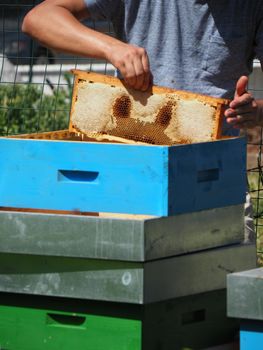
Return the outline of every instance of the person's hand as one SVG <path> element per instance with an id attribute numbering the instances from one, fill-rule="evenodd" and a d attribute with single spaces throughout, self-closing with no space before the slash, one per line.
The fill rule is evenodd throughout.
<path id="1" fill-rule="evenodd" d="M 235 128 L 252 128 L 260 124 L 259 116 L 260 117 L 259 107 L 258 104 L 250 93 L 247 91 L 248 77 L 242 76 L 238 81 L 236 85 L 236 90 L 234 98 L 231 102 L 228 109 L 225 111 L 225 115 L 227 122 Z"/>
<path id="2" fill-rule="evenodd" d="M 130 87 L 138 90 L 145 91 L 148 89 L 152 82 L 148 56 L 146 50 L 143 48 L 120 42 L 120 43 L 113 45 L 108 56 L 108 60 L 119 70 L 124 80 L 128 85 Z"/>

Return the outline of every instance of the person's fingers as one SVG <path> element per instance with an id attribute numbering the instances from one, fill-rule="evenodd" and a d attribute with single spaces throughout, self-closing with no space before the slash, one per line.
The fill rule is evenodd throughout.
<path id="1" fill-rule="evenodd" d="M 132 61 L 127 60 L 124 65 L 123 71 L 121 71 L 121 73 L 125 82 L 131 87 L 134 88 L 136 84 L 137 80 L 135 69 Z"/>
<path id="2" fill-rule="evenodd" d="M 237 108 L 244 105 L 251 104 L 254 100 L 253 96 L 249 93 L 246 93 L 241 96 L 236 97 L 233 101 L 231 101 L 229 105 L 231 109 L 232 108 Z"/>
<path id="3" fill-rule="evenodd" d="M 136 74 L 136 82 L 134 86 L 134 88 L 138 90 L 142 90 L 143 85 L 144 83 L 145 77 L 145 73 L 142 66 L 141 62 L 136 62 L 134 67 Z"/>
<path id="4" fill-rule="evenodd" d="M 254 120 L 247 120 L 243 121 L 239 121 L 235 123 L 232 124 L 232 127 L 238 129 L 243 129 L 254 128 L 256 126 Z"/>
<path id="5" fill-rule="evenodd" d="M 233 109 L 230 108 L 225 111 L 225 116 L 228 117 L 233 117 L 235 116 L 244 114 L 249 113 L 254 113 L 255 111 L 253 106 L 249 104 L 248 105 L 244 105 L 244 106 L 239 108 Z"/>
<path id="6" fill-rule="evenodd" d="M 145 53 L 142 57 L 142 62 L 144 70 L 144 81 L 142 86 L 142 90 L 145 91 L 148 89 L 152 82 L 152 78 L 150 70 L 150 65 L 148 56 L 146 52 Z"/>
<path id="7" fill-rule="evenodd" d="M 237 82 L 236 86 L 235 97 L 235 98 L 239 96 L 241 96 L 247 92 L 248 78 L 247 76 L 241 76 Z"/>
<path id="8" fill-rule="evenodd" d="M 149 61 L 147 53 L 145 49 L 143 48 L 128 44 L 121 43 L 111 50 L 111 54 L 108 59 L 120 72 L 124 80 L 129 87 L 143 91 L 147 90 L 151 82 L 151 75 L 149 65 Z"/>
<path id="9" fill-rule="evenodd" d="M 225 115 L 227 123 L 231 125 L 232 127 L 237 128 L 250 128 L 254 127 L 258 125 L 258 107 L 257 103 L 251 94 L 247 90 L 248 81 L 248 77 L 242 76 L 238 81 L 236 85 L 236 90 L 234 100 L 229 104 L 229 108 L 225 111 Z"/>
<path id="10" fill-rule="evenodd" d="M 247 118 L 253 119 L 253 118 L 249 112 L 248 114 L 246 114 L 234 116 L 227 117 L 227 122 L 228 122 L 232 123 L 239 122 L 246 119 Z"/>
<path id="11" fill-rule="evenodd" d="M 257 125 L 255 119 L 251 113 L 249 113 L 245 114 L 239 115 L 235 117 L 229 117 L 226 119 L 228 124 L 231 124 L 233 127 L 238 128 L 248 128 L 254 127 Z"/>
<path id="12" fill-rule="evenodd" d="M 138 54 L 135 58 L 134 63 L 134 67 L 136 74 L 137 82 L 136 80 L 135 89 L 136 89 L 144 91 L 148 89 L 149 83 L 149 63 L 148 56 L 144 48 L 139 48 L 138 50 Z"/>

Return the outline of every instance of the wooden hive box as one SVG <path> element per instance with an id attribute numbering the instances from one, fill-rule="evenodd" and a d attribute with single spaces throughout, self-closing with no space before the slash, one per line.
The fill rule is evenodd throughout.
<path id="1" fill-rule="evenodd" d="M 263 301 L 263 268 L 261 267 L 249 270 L 248 268 L 240 272 L 232 273 L 227 276 L 227 313 L 228 317 L 235 318 L 240 320 L 240 350 L 259 350 L 262 348 L 263 336 L 263 307 L 262 309 Z"/>
<path id="2" fill-rule="evenodd" d="M 97 302 L 59 298 L 38 297 L 30 296 L 2 295 L 0 309 L 0 342 L 3 349 L 38 350 L 61 350 L 82 349 L 89 348 L 99 350 L 147 350 L 160 348 L 164 350 L 202 349 L 232 341 L 238 330 L 238 320 L 227 318 L 225 314 L 226 303 L 225 298 L 225 290 L 221 290 L 172 300 L 165 302 L 148 305 L 131 305 L 119 303 Z"/>
<path id="3" fill-rule="evenodd" d="M 217 139 L 220 135 L 222 114 L 226 101 L 203 96 L 154 87 L 140 96 L 137 92 L 126 89 L 122 82 L 115 78 L 75 71 L 75 81 L 70 125 L 68 130 L 38 134 L 22 135 L 0 138 L 2 154 L 0 161 L 0 207 L 58 210 L 70 210 L 84 212 L 108 212 L 165 216 L 239 204 L 245 202 L 246 176 L 246 144 L 244 138 Z M 90 86 L 103 85 L 105 91 L 112 89 L 117 92 L 99 95 L 93 91 L 88 103 L 84 102 L 85 110 L 89 108 L 90 113 L 100 107 L 98 101 L 109 103 L 109 96 L 115 96 L 112 111 L 107 114 L 99 109 L 97 130 L 90 126 L 90 132 L 77 120 L 81 107 L 78 103 L 87 97 L 82 85 L 87 82 Z M 202 113 L 206 114 L 203 125 L 207 119 L 206 111 L 213 113 L 210 131 L 203 134 L 203 139 L 197 140 L 192 128 L 188 130 L 191 139 L 182 133 L 188 129 L 184 123 L 179 134 L 167 132 L 165 124 L 168 119 L 169 129 L 174 112 L 186 109 L 191 115 L 192 123 L 195 114 L 199 125 L 202 121 Z M 140 106 L 153 96 L 159 97 L 152 104 L 152 108 L 156 107 L 154 123 L 140 120 L 148 117 Z M 118 136 L 116 130 L 126 137 L 124 130 L 128 119 L 131 119 L 131 128 L 139 138 L 139 142 Z M 141 113 L 136 123 L 134 115 L 125 116 L 131 109 L 131 105 L 119 95 L 119 91 L 130 97 L 131 103 L 137 103 L 134 108 Z M 121 125 L 115 130 L 101 130 L 101 115 L 112 120 L 114 125 Z M 114 111 L 121 110 L 120 123 L 113 120 Z M 140 137 L 140 128 L 147 127 L 147 138 Z M 181 101 L 186 100 L 186 106 L 180 105 Z M 118 105 L 124 100 L 124 108 Z M 140 141 L 150 141 L 151 145 Z M 181 136 L 181 144 L 177 138 Z"/>
<path id="4" fill-rule="evenodd" d="M 97 259 L 85 257 L 77 257 L 76 251 L 72 251 L 66 256 L 61 256 L 37 254 L 12 254 L 0 253 L 0 292 L 48 296 L 53 297 L 61 297 L 135 304 L 147 304 L 226 288 L 226 276 L 230 270 L 234 272 L 256 268 L 256 250 L 254 245 L 248 244 L 234 244 L 228 246 L 160 259 L 144 261 L 135 261 L 103 259 Z"/>

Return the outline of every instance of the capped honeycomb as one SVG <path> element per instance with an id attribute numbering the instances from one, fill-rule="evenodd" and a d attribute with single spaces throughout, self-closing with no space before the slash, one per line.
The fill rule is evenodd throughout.
<path id="1" fill-rule="evenodd" d="M 194 142 L 209 141 L 219 138 L 221 129 L 224 107 L 228 101 L 182 91 L 155 87 L 145 93 L 128 88 L 120 79 L 87 72 L 74 71 L 75 79 L 71 115 L 70 131 L 76 131 L 91 135 L 106 135 L 123 138 L 129 140 L 157 145 L 185 144 Z"/>

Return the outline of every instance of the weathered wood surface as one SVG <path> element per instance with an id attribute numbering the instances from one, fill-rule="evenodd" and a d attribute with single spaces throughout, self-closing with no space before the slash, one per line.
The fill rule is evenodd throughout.
<path id="1" fill-rule="evenodd" d="M 64 212 L 63 214 L 31 212 L 0 211 L 0 252 L 5 253 L 26 254 L 83 258 L 108 259 L 132 261 L 145 261 L 173 256 L 180 254 L 241 242 L 244 237 L 244 212 L 243 205 L 234 206 L 212 209 L 198 212 L 167 217 L 145 217 L 141 216 L 104 214 L 98 213 L 94 216 L 71 215 Z"/>
<path id="2" fill-rule="evenodd" d="M 256 268 L 251 270 L 247 269 L 243 271 L 234 273 L 227 276 L 227 291 L 228 297 L 227 312 L 230 317 L 235 317 L 243 319 L 260 320 L 263 322 L 263 268 Z"/>
<path id="3" fill-rule="evenodd" d="M 254 245 L 232 245 L 232 246 L 208 250 L 201 252 L 143 263 L 120 261 L 77 258 L 52 257 L 36 255 L 0 253 L 0 291 L 7 292 L 86 299 L 122 302 L 138 304 L 150 303 L 210 291 L 222 289 L 226 287 L 226 275 L 231 272 L 254 268 L 256 264 L 256 250 Z"/>

